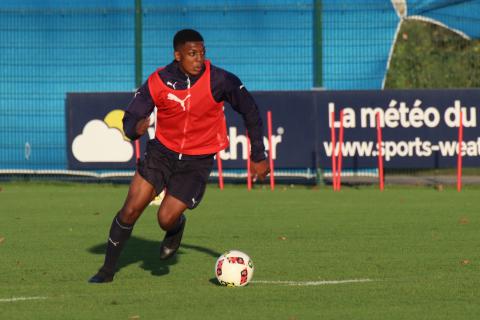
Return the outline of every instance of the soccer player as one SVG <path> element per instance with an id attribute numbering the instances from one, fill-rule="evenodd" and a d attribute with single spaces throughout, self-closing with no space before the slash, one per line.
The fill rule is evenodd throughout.
<path id="1" fill-rule="evenodd" d="M 159 259 L 167 259 L 173 256 L 179 248 L 186 222 L 185 209 L 194 209 L 201 202 L 214 161 L 214 155 L 228 146 L 225 117 L 223 110 L 223 102 L 227 101 L 243 118 L 251 143 L 251 154 L 253 179 L 263 180 L 269 172 L 263 141 L 263 128 L 258 109 L 252 97 L 237 76 L 213 65 L 205 57 L 206 52 L 203 39 L 200 33 L 191 29 L 177 31 L 173 39 L 174 61 L 166 66 L 155 71 L 136 92 L 125 113 L 123 120 L 125 134 L 132 140 L 137 139 L 145 133 L 149 125 L 149 117 L 154 108 L 157 107 L 157 120 L 155 138 L 148 142 L 144 159 L 138 164 L 124 204 L 113 220 L 110 228 L 104 264 L 100 269 L 88 282 L 95 283 L 112 282 L 122 249 L 129 238 L 136 221 L 153 198 L 166 188 L 166 194 L 159 208 L 157 215 L 159 225 L 166 233 L 160 248 Z"/>

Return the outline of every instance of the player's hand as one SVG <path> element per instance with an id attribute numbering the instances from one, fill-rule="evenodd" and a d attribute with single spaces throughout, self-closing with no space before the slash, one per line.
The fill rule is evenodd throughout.
<path id="1" fill-rule="evenodd" d="M 142 136 L 147 130 L 149 126 L 150 122 L 150 118 L 148 117 L 145 118 L 140 120 L 139 120 L 136 125 L 135 129 L 138 136 Z"/>
<path id="2" fill-rule="evenodd" d="M 252 161 L 251 164 L 251 169 L 252 181 L 255 182 L 258 180 L 263 181 L 270 172 L 269 164 L 267 160 L 266 159 L 259 162 L 256 162 Z"/>

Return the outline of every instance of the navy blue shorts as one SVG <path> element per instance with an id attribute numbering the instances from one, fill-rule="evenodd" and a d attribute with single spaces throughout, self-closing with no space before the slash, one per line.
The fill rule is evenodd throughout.
<path id="1" fill-rule="evenodd" d="M 185 203 L 189 209 L 194 209 L 202 200 L 211 171 L 213 167 L 214 155 L 202 155 L 198 156 L 186 155 L 181 155 L 168 149 L 156 139 L 153 139 L 148 142 L 144 157 L 139 163 L 137 167 L 139 174 L 155 188 L 157 194 L 162 192 L 166 187 L 167 194 L 171 195 Z"/>

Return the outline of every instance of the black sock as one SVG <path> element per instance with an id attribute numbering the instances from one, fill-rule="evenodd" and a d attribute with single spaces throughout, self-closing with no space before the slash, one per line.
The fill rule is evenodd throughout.
<path id="1" fill-rule="evenodd" d="M 178 218 L 174 227 L 171 228 L 173 229 L 168 230 L 167 233 L 168 236 L 173 235 L 179 232 L 181 228 L 183 221 L 185 218 L 184 214 L 182 213 L 179 218 Z"/>
<path id="2" fill-rule="evenodd" d="M 113 275 L 116 270 L 116 265 L 119 257 L 125 244 L 129 238 L 131 234 L 133 229 L 133 225 L 127 224 L 121 222 L 117 214 L 114 218 L 112 222 L 107 243 L 107 246 L 104 264 L 100 270 L 100 271 L 105 273 L 109 275 Z"/>

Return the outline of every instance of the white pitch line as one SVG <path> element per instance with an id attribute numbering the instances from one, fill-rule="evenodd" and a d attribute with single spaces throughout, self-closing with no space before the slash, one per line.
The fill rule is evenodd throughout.
<path id="1" fill-rule="evenodd" d="M 43 297 L 40 296 L 36 297 L 14 297 L 10 298 L 0 299 L 0 302 L 15 302 L 19 301 L 34 300 L 40 300 L 47 299 L 47 297 Z"/>
<path id="2" fill-rule="evenodd" d="M 376 280 L 370 279 L 348 279 L 346 280 L 334 280 L 312 281 L 280 281 L 282 280 L 277 281 L 273 280 L 274 281 L 262 280 L 252 281 L 252 283 L 263 284 L 275 284 L 279 285 L 300 286 L 313 286 L 328 285 L 337 284 L 354 283 L 358 283 L 371 282 Z"/>

